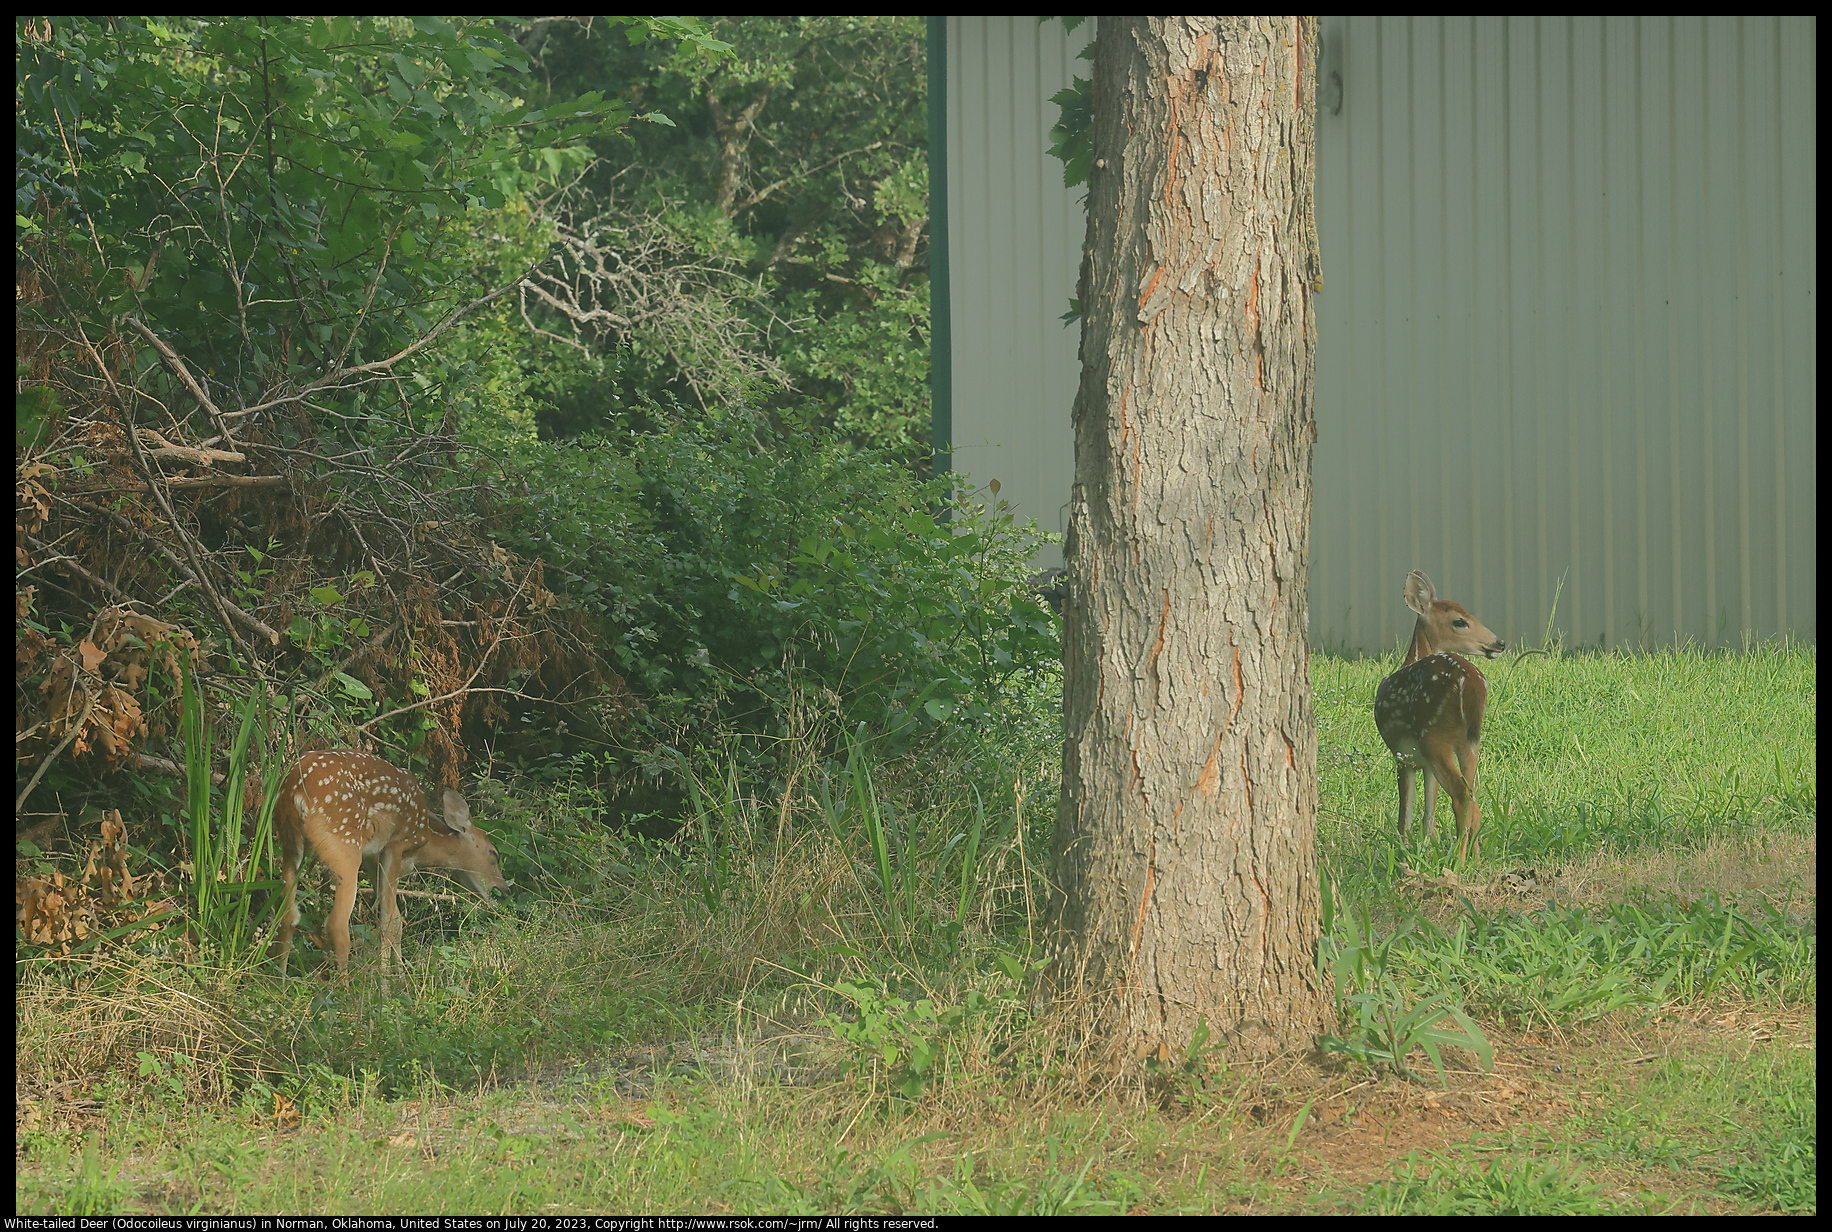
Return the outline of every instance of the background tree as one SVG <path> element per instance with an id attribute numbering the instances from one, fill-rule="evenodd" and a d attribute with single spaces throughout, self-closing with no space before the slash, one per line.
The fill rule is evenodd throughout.
<path id="1" fill-rule="evenodd" d="M 1311 295 L 1315 20 L 1284 17 L 1103 18 L 1094 57 L 1089 223 L 1081 283 L 1083 376 L 1075 407 L 1077 468 L 1067 545 L 1071 584 L 1065 631 L 1065 754 L 1056 854 L 1055 940 L 1063 985 L 1108 999 L 1116 1038 L 1134 1052 L 1183 1055 L 1202 1022 L 1248 1056 L 1305 1044 L 1323 1028 L 1326 996 L 1317 971 L 1316 750 L 1308 669 L 1306 589 L 1315 332 Z"/>
<path id="2" fill-rule="evenodd" d="M 707 17 L 707 29 L 738 52 L 715 62 L 688 46 L 651 39 L 636 43 L 604 25 L 540 22 L 521 38 L 534 57 L 536 78 L 557 95 L 616 87 L 637 112 L 663 111 L 674 125 L 642 125 L 592 139 L 600 160 L 581 174 L 567 197 L 547 203 L 576 257 L 530 315 L 585 345 L 552 388 L 542 429 L 558 437 L 602 427 L 655 426 L 652 404 L 675 401 L 696 411 L 736 400 L 831 431 L 858 447 L 887 449 L 921 471 L 929 453 L 925 40 L 921 18 L 892 16 Z"/>

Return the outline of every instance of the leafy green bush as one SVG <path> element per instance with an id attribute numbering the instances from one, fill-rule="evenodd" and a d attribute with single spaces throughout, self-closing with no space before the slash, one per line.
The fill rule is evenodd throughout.
<path id="1" fill-rule="evenodd" d="M 1010 697 L 1059 661 L 1058 621 L 1022 584 L 1030 569 L 1030 541 L 1003 506 L 949 498 L 938 483 L 921 483 L 880 455 L 735 419 L 696 422 L 619 441 L 592 439 L 567 448 L 530 445 L 519 464 L 524 487 L 506 537 L 514 548 L 546 560 L 548 585 L 572 599 L 598 624 L 617 671 L 646 703 L 651 736 L 677 741 L 724 733 L 779 734 L 797 697 L 849 731 L 861 725 L 895 750 L 945 725 L 996 726 L 1011 712 Z"/>

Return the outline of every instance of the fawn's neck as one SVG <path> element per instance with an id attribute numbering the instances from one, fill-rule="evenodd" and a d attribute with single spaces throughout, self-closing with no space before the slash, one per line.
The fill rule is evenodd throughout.
<path id="1" fill-rule="evenodd" d="M 1428 628 L 1422 620 L 1415 625 L 1415 630 L 1411 645 L 1405 658 L 1401 665 L 1402 669 L 1421 659 L 1440 652 L 1430 641 Z M 1466 657 L 1458 656 L 1480 676 L 1480 669 Z M 1455 653 L 1447 651 L 1443 653 Z"/>

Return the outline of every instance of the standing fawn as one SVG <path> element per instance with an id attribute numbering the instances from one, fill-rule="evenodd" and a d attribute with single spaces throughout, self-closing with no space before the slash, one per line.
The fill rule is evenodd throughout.
<path id="1" fill-rule="evenodd" d="M 491 889 L 507 890 L 495 849 L 486 832 L 471 825 L 469 807 L 457 792 L 447 789 L 443 795 L 444 821 L 433 820 L 419 784 L 410 774 L 377 757 L 351 750 L 304 753 L 283 782 L 273 816 L 284 869 L 284 898 L 281 916 L 280 963 L 284 975 L 299 915 L 295 902 L 296 880 L 306 841 L 340 881 L 327 923 L 340 974 L 347 973 L 350 946 L 349 923 L 356 895 L 358 871 L 365 856 L 377 856 L 376 888 L 384 979 L 391 959 L 400 955 L 401 921 L 395 896 L 398 877 L 420 867 L 451 869 L 486 900 Z"/>
<path id="2" fill-rule="evenodd" d="M 1485 676 L 1463 655 L 1476 654 L 1493 659 L 1505 651 L 1505 643 L 1461 605 L 1437 599 L 1431 583 L 1421 571 L 1411 572 L 1402 591 L 1408 607 L 1418 615 L 1411 645 L 1400 669 L 1380 683 L 1375 702 L 1376 727 L 1395 757 L 1400 803 L 1399 832 L 1403 840 L 1408 832 L 1413 808 L 1415 772 L 1426 775 L 1424 815 L 1427 835 L 1435 834 L 1434 812 L 1439 781 L 1449 791 L 1459 834 L 1458 859 L 1463 859 L 1472 845 L 1479 856 L 1480 809 L 1476 796 L 1478 751 L 1487 691 Z"/>

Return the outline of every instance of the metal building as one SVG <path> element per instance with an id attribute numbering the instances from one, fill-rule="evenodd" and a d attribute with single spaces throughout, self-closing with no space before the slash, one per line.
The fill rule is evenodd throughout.
<path id="1" fill-rule="evenodd" d="M 1548 626 L 1578 646 L 1739 645 L 1746 636 L 1816 638 L 1816 20 L 1811 17 L 1324 18 L 1320 81 L 1318 219 L 1323 255 L 1310 596 L 1313 646 L 1352 653 L 1391 649 L 1411 622 L 1398 597 L 1401 579 L 1416 566 L 1512 642 L 1538 643 Z M 1046 137 L 1058 114 L 1048 97 L 1090 66 L 1074 57 L 1092 34 L 1028 17 L 948 17 L 937 93 L 936 276 L 937 429 L 977 484 L 991 480 L 1046 531 L 1060 531 L 1073 473 L 1070 411 L 1078 376 L 1075 330 L 1060 326 L 1079 270 L 1082 189 L 1065 190 Z"/>

